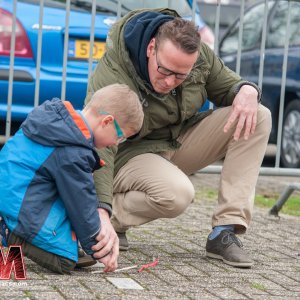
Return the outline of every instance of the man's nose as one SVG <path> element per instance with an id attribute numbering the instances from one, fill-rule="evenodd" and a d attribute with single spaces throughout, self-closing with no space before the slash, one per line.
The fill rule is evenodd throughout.
<path id="1" fill-rule="evenodd" d="M 173 86 L 175 84 L 176 80 L 176 78 L 174 74 L 171 75 L 166 77 L 165 80 L 165 84 L 168 86 Z"/>

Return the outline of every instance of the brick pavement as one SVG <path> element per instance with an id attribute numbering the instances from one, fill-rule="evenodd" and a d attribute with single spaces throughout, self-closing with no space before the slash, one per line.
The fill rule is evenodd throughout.
<path id="1" fill-rule="evenodd" d="M 94 274 L 90 271 L 101 270 L 101 266 L 97 265 L 93 267 L 73 272 L 71 276 L 65 276 L 56 275 L 40 267 L 34 263 L 26 259 L 28 281 L 0 281 L 0 299 L 136 299 L 266 299 L 300 299 L 300 256 L 296 256 L 300 250 L 300 218 L 281 215 L 280 219 L 268 216 L 267 210 L 256 208 L 252 225 L 247 234 L 241 237 L 242 241 L 253 257 L 255 264 L 252 269 L 238 269 L 225 265 L 219 261 L 206 258 L 204 249 L 207 236 L 210 230 L 211 215 L 215 204 L 215 199 L 203 199 L 198 192 L 198 197 L 183 215 L 171 220 L 161 219 L 130 230 L 129 237 L 131 247 L 130 251 L 121 253 L 119 263 L 119 268 L 135 265 L 140 265 L 151 262 L 154 257 L 159 259 L 159 265 L 140 273 L 135 269 L 113 274 Z M 280 192 L 286 183 L 300 180 L 297 178 L 259 177 L 257 192 Z M 218 181 L 219 175 L 197 174 L 191 177 L 198 191 L 202 186 L 216 188 Z M 120 278 L 130 278 L 141 286 L 143 290 L 123 289 L 118 289 L 109 281 L 109 277 Z"/>

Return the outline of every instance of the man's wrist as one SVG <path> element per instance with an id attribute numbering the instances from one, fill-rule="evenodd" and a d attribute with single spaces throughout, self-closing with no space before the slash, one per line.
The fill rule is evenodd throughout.
<path id="1" fill-rule="evenodd" d="M 99 201 L 98 208 L 99 209 L 104 209 L 108 214 L 110 218 L 112 214 L 112 209 L 110 205 L 106 203 L 100 202 Z"/>
<path id="2" fill-rule="evenodd" d="M 255 84 L 251 82 L 247 81 L 244 81 L 240 83 L 236 86 L 236 94 L 238 93 L 243 86 L 247 85 L 253 87 L 257 92 L 257 99 L 258 103 L 261 103 L 261 99 L 262 95 L 261 89 Z"/>

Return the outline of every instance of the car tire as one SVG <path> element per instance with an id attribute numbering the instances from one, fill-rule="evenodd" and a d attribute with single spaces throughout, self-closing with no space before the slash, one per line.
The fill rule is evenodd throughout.
<path id="1" fill-rule="evenodd" d="M 288 168 L 300 168 L 300 99 L 295 99 L 290 102 L 287 106 L 285 110 L 283 121 L 282 139 L 281 146 L 281 166 Z"/>

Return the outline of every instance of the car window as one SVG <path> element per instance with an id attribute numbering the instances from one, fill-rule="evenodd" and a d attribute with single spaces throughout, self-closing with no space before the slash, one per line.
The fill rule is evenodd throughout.
<path id="1" fill-rule="evenodd" d="M 265 3 L 260 4 L 255 6 L 251 8 L 245 13 L 243 23 L 242 49 L 243 50 L 248 50 L 252 49 L 256 47 L 260 44 L 263 22 Z M 239 33 L 240 21 L 238 21 L 226 36 L 223 41 L 221 47 L 220 52 L 223 54 L 227 54 L 237 52 L 238 48 L 238 39 Z M 268 4 L 270 10 L 274 2 L 270 1 Z"/>
<path id="2" fill-rule="evenodd" d="M 270 22 L 269 30 L 267 38 L 267 47 L 270 48 L 284 47 L 286 36 L 286 29 L 288 13 L 288 2 L 282 1 L 276 6 L 276 10 Z M 290 28 L 290 41 L 289 45 L 291 46 L 300 45 L 300 34 L 299 30 L 300 26 L 300 2 L 291 2 Z"/>

